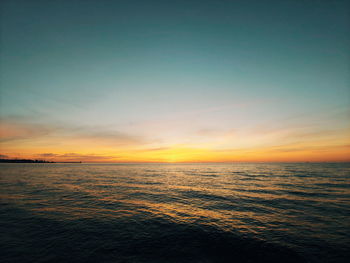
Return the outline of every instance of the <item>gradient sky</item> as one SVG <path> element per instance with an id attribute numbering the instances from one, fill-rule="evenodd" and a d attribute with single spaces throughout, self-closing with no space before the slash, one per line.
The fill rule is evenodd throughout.
<path id="1" fill-rule="evenodd" d="M 260 161 L 350 161 L 350 91 L 349 60 L 350 54 L 349 1 L 189 1 L 100 1 L 66 1 L 6 0 L 1 3 L 1 33 L 0 152 L 3 157 L 37 158 L 60 161 L 123 162 Z"/>

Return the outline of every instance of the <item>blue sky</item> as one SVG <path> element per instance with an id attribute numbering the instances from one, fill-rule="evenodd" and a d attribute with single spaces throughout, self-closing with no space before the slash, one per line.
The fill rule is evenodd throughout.
<path id="1" fill-rule="evenodd" d="M 266 126 L 290 129 L 302 127 L 316 131 L 328 131 L 330 127 L 340 130 L 348 128 L 350 99 L 349 82 L 349 1 L 19 1 L 15 0 L 2 2 L 1 43 L 1 118 L 6 122 L 20 122 L 31 125 L 70 127 L 105 131 L 146 137 L 150 144 L 162 147 L 177 144 L 188 144 L 188 139 L 201 141 L 192 135 L 205 130 L 220 134 L 234 130 L 242 133 Z M 265 144 L 274 145 L 277 141 L 270 138 Z M 218 148 L 214 141 L 210 147 L 214 149 Z"/>

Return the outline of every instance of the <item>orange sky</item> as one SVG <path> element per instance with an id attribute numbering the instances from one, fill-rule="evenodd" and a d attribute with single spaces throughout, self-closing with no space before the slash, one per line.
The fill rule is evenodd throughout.
<path id="1" fill-rule="evenodd" d="M 350 161 L 350 133 L 348 128 L 338 128 L 319 130 L 296 126 L 283 127 L 271 129 L 265 129 L 260 126 L 242 131 L 238 129 L 220 130 L 202 130 L 191 133 L 167 136 L 167 129 L 163 128 L 163 136 L 157 136 L 156 130 L 153 137 L 147 136 L 148 132 L 142 130 L 138 133 L 130 134 L 88 127 L 73 127 L 33 123 L 25 121 L 3 120 L 0 126 L 1 154 L 8 158 L 19 158 L 42 159 L 53 161 L 111 162 L 245 162 L 271 162 L 328 161 Z"/>

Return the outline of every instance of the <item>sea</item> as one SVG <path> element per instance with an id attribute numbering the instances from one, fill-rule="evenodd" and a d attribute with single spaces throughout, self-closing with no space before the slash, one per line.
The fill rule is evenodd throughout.
<path id="1" fill-rule="evenodd" d="M 213 262 L 349 262 L 350 254 L 350 163 L 229 163 L 153 164 L 27 163 L 15 164 L 0 164 L 0 262 L 148 262 L 152 263 Z"/>

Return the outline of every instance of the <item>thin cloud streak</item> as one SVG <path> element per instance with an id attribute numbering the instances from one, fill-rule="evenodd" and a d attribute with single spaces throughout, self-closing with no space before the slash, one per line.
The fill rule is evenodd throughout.
<path id="1" fill-rule="evenodd" d="M 327 158 L 345 160 L 345 155 L 350 148 L 341 146 L 350 144 L 350 130 L 342 127 L 323 128 L 317 125 L 308 124 L 304 126 L 302 124 L 280 123 L 274 127 L 267 124 L 251 127 L 240 127 L 224 129 L 209 127 L 195 130 L 189 128 L 177 134 L 176 130 L 172 137 L 156 129 L 153 130 L 154 136 L 146 135 L 143 130 L 135 129 L 133 133 L 121 132 L 110 126 L 97 126 L 69 125 L 61 123 L 53 124 L 44 124 L 19 118 L 11 120 L 8 119 L 2 122 L 1 135 L 2 153 L 15 158 L 14 153 L 21 152 L 23 157 L 44 158 L 50 160 L 96 162 L 173 162 L 206 161 L 211 162 L 224 161 L 249 161 L 278 160 L 282 161 L 293 160 L 323 160 Z M 321 153 L 327 153 L 326 157 L 322 156 Z"/>
<path id="2" fill-rule="evenodd" d="M 145 143 L 144 139 L 140 136 L 131 135 L 114 130 L 97 127 L 62 125 L 35 123 L 17 120 L 2 120 L 0 126 L 0 142 L 6 143 L 7 142 L 11 142 L 15 143 L 18 141 L 32 141 L 37 139 L 62 137 L 62 140 L 67 139 L 85 140 L 97 142 L 106 143 L 117 146 L 120 145 L 139 145 Z"/>
<path id="3" fill-rule="evenodd" d="M 46 160 L 57 161 L 73 161 L 92 162 L 114 162 L 119 158 L 116 156 L 99 155 L 93 154 L 89 154 L 69 153 L 60 154 L 50 153 L 44 153 L 35 155 L 39 158 L 45 158 Z"/>

